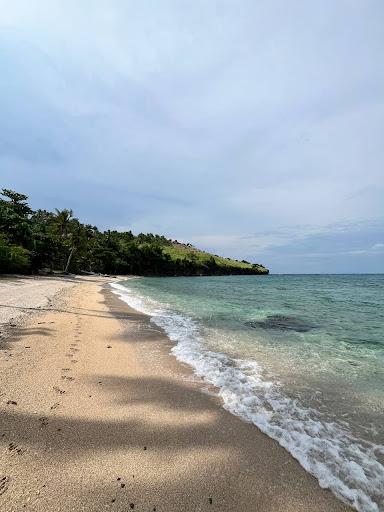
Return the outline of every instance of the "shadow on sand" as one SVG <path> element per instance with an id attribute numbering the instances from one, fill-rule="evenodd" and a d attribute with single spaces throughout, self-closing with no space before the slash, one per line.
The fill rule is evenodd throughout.
<path id="1" fill-rule="evenodd" d="M 307 511 L 340 511 L 347 510 L 326 491 L 320 491 L 317 482 L 306 474 L 281 448 L 251 425 L 245 423 L 218 407 L 216 399 L 181 382 L 166 378 L 117 378 L 103 375 L 90 384 L 106 403 L 108 420 L 91 419 L 92 396 L 82 397 L 91 404 L 82 408 L 89 413 L 79 418 L 69 417 L 53 414 L 47 416 L 44 427 L 38 417 L 20 412 L 10 406 L 0 418 L 0 434 L 3 443 L 19 440 L 27 451 L 33 451 L 35 457 L 58 482 L 62 482 L 62 465 L 83 468 L 82 489 L 72 489 L 74 501 L 80 504 L 86 500 L 88 510 L 105 510 L 108 503 L 114 503 L 114 510 L 128 511 L 130 502 L 135 504 L 135 510 L 150 511 L 155 507 L 159 511 L 242 511 L 257 510 L 268 512 L 284 510 Z M 100 472 L 104 477 L 99 489 L 91 489 L 87 482 L 87 454 L 100 461 Z M 112 453 L 115 458 L 115 466 L 121 472 L 109 474 L 103 467 L 103 458 L 109 459 Z M 309 506 L 309 499 L 318 497 L 323 492 L 324 504 Z M 123 494 L 119 492 L 118 477 L 127 486 Z"/>

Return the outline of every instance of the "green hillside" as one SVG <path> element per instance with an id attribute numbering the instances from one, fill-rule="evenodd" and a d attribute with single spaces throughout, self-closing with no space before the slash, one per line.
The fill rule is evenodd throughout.
<path id="1" fill-rule="evenodd" d="M 197 263 L 204 267 L 212 265 L 212 260 L 214 261 L 216 266 L 221 269 L 226 273 L 233 271 L 233 273 L 267 274 L 269 274 L 269 270 L 262 265 L 257 263 L 253 264 L 244 260 L 240 261 L 216 255 L 200 250 L 189 244 L 184 244 L 176 242 L 171 242 L 171 245 L 163 245 L 163 252 L 171 257 L 173 261 L 184 260 Z"/>

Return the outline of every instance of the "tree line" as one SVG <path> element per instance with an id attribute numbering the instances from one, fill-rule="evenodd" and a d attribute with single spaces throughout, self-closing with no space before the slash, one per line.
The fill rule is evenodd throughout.
<path id="1" fill-rule="evenodd" d="M 136 236 L 130 231 L 122 232 L 111 230 L 101 231 L 95 226 L 81 223 L 70 209 L 56 210 L 52 212 L 40 209 L 33 211 L 28 204 L 28 196 L 8 189 L 2 189 L 0 200 L 0 273 L 33 273 L 43 270 L 69 272 L 73 273 L 90 272 L 109 274 L 165 275 L 195 275 L 202 274 L 209 275 L 231 273 L 257 273 L 255 272 L 243 272 L 217 265 L 213 257 L 203 263 L 189 258 L 172 258 L 162 250 L 167 245 L 171 245 L 172 241 L 155 234 L 140 234 Z"/>

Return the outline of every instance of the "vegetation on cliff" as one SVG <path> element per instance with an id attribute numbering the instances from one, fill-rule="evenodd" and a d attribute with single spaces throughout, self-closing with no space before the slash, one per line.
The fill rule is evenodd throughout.
<path id="1" fill-rule="evenodd" d="M 87 272 L 114 274 L 158 275 L 214 275 L 237 274 L 267 274 L 268 270 L 261 265 L 222 257 L 198 250 L 190 244 L 183 244 L 158 235 L 142 233 L 136 236 L 131 232 L 106 231 L 102 232 L 95 226 L 82 224 L 69 209 L 51 211 L 41 210 L 32 211 L 27 202 L 28 196 L 3 188 L 0 200 L 0 273 L 29 273 L 41 270 L 57 270 L 76 273 Z"/>

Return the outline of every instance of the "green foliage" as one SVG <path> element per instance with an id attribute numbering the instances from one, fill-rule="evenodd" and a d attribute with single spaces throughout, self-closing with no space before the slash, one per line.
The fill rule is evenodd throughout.
<path id="1" fill-rule="evenodd" d="M 32 211 L 27 203 L 28 196 L 3 188 L 0 200 L 0 272 L 34 272 L 41 269 L 68 271 L 76 273 L 82 271 L 112 274 L 159 275 L 209 275 L 234 274 L 250 274 L 269 273 L 262 265 L 224 258 L 198 250 L 190 244 L 183 244 L 152 233 L 134 236 L 131 231 L 124 232 L 110 231 L 101 232 L 94 226 L 82 224 L 78 219 L 73 217 L 73 212 L 69 209 L 57 210 L 50 212 L 43 210 Z"/>
<path id="2" fill-rule="evenodd" d="M 0 273 L 23 273 L 28 272 L 30 266 L 29 251 L 23 247 L 9 243 L 4 234 L 0 234 Z"/>
<path id="3" fill-rule="evenodd" d="M 207 268 L 214 274 L 251 274 L 255 273 L 262 274 L 267 274 L 268 270 L 260 264 L 252 264 L 244 260 L 240 261 L 222 257 L 199 250 L 188 244 L 182 244 L 176 241 L 170 245 L 163 247 L 163 251 L 167 254 L 174 260 L 184 260 L 191 264 L 195 264 L 203 270 Z"/>
<path id="4" fill-rule="evenodd" d="M 6 199 L 0 198 L 0 233 L 4 233 L 9 243 L 16 245 L 20 245 L 29 249 L 31 242 L 31 233 L 28 216 L 32 212 L 25 202 L 27 195 L 19 194 L 7 189 L 3 189 L 1 193 Z"/>

